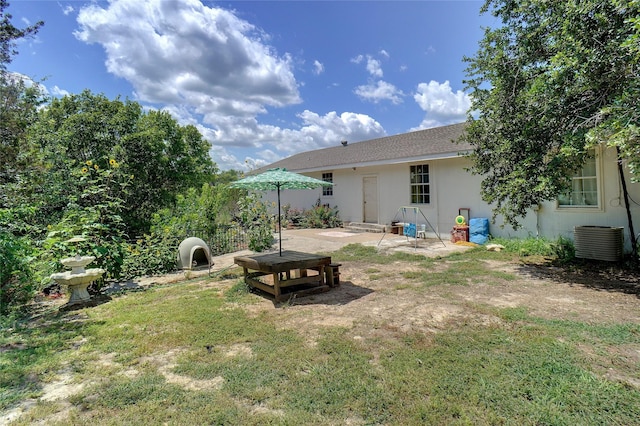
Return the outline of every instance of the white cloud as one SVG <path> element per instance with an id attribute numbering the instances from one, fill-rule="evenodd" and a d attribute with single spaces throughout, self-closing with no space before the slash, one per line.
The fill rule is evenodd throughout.
<path id="1" fill-rule="evenodd" d="M 339 115 L 334 111 L 330 112 L 323 116 L 313 112 L 306 110 L 298 116 L 303 120 L 304 125 L 299 131 L 302 141 L 313 141 L 306 150 L 336 145 L 342 140 L 360 141 L 374 138 L 384 136 L 385 132 L 381 124 L 367 115 L 350 112 L 344 112 Z"/>
<path id="2" fill-rule="evenodd" d="M 356 87 L 354 93 L 362 99 L 375 103 L 386 100 L 391 102 L 394 104 L 399 104 L 403 102 L 404 93 L 392 84 L 381 80 L 374 83 L 374 82 Z"/>
<path id="3" fill-rule="evenodd" d="M 258 116 L 268 113 L 268 109 L 293 105 L 301 102 L 298 89 L 300 85 L 293 74 L 294 60 L 287 53 L 279 54 L 268 44 L 269 36 L 228 10 L 204 5 L 198 0 L 112 0 L 107 3 L 92 3 L 80 9 L 77 17 L 79 28 L 74 34 L 80 41 L 102 45 L 106 54 L 105 64 L 109 72 L 128 81 L 133 86 L 135 96 L 149 108 L 156 107 L 168 111 L 182 124 L 193 124 L 212 145 L 210 154 L 220 169 L 246 170 L 268 164 L 298 152 L 336 144 L 341 140 L 363 140 L 384 135 L 384 130 L 379 123 L 367 115 L 345 112 L 339 115 L 334 112 L 322 115 L 306 110 L 298 115 L 301 124 L 296 128 L 286 128 L 259 122 Z M 318 74 L 324 70 L 323 64 L 315 60 L 314 69 Z"/>
<path id="4" fill-rule="evenodd" d="M 298 129 L 284 129 L 272 126 L 259 125 L 257 131 L 261 138 L 258 144 L 254 142 L 255 150 L 244 158 L 244 163 L 237 162 L 235 158 L 222 156 L 223 151 L 214 152 L 212 155 L 221 169 L 248 170 L 266 165 L 299 152 L 318 149 L 339 144 L 341 140 L 360 141 L 385 136 L 386 134 L 381 124 L 367 115 L 348 112 L 344 112 L 339 115 L 334 111 L 322 115 L 306 110 L 297 115 L 304 124 Z"/>
<path id="5" fill-rule="evenodd" d="M 282 158 L 279 154 L 270 149 L 265 149 L 258 153 L 260 158 L 256 158 L 246 157 L 245 159 L 245 163 L 253 164 L 254 168 L 259 167 L 266 166 L 264 165 L 270 164 Z"/>
<path id="6" fill-rule="evenodd" d="M 315 60 L 313 66 L 314 64 L 314 71 L 313 69 L 314 74 L 318 75 L 324 72 L 324 65 L 320 62 L 317 60 Z"/>
<path id="7" fill-rule="evenodd" d="M 215 129 L 197 124 L 196 127 L 207 140 L 214 141 L 216 145 L 211 152 L 212 157 L 221 169 L 249 170 L 253 166 L 261 167 L 296 153 L 334 145 L 345 139 L 353 141 L 364 140 L 384 136 L 385 132 L 381 124 L 367 115 L 347 112 L 338 115 L 335 111 L 323 115 L 307 110 L 297 115 L 303 121 L 299 129 L 289 129 L 259 123 L 255 120 L 242 122 L 232 118 Z M 232 148 L 250 151 L 241 162 L 229 153 L 227 149 Z M 175 117 L 177 112 L 172 111 Z"/>
<path id="8" fill-rule="evenodd" d="M 22 83 L 25 87 L 29 88 L 36 87 L 44 95 L 49 95 L 50 93 L 46 86 L 40 82 L 36 81 L 31 77 L 21 73 L 13 72 L 9 71 L 5 76 L 11 83 L 16 84 Z"/>
<path id="9" fill-rule="evenodd" d="M 241 170 L 248 171 L 254 170 L 267 165 L 270 163 L 263 160 L 262 160 L 249 157 L 246 157 L 244 161 L 245 165 Z"/>
<path id="10" fill-rule="evenodd" d="M 350 60 L 352 63 L 359 64 L 364 60 L 364 56 L 362 55 L 358 55 Z"/>
<path id="11" fill-rule="evenodd" d="M 70 93 L 66 90 L 60 88 L 56 85 L 54 85 L 52 89 L 51 87 L 51 94 L 55 96 L 58 96 L 63 97 L 69 95 Z"/>
<path id="12" fill-rule="evenodd" d="M 249 115 L 264 111 L 265 105 L 282 106 L 300 102 L 297 84 L 292 71 L 291 59 L 288 55 L 278 56 L 272 47 L 264 43 L 265 35 L 249 23 L 236 17 L 233 13 L 219 8 L 205 6 L 199 0 L 164 1 L 112 0 L 105 9 L 94 3 L 84 7 L 78 13 L 79 30 L 74 33 L 78 39 L 87 43 L 97 43 L 103 46 L 107 55 L 106 64 L 108 71 L 129 81 L 140 99 L 147 102 L 184 104 L 193 108 L 199 108 L 203 114 L 222 115 Z"/>
<path id="13" fill-rule="evenodd" d="M 380 61 L 368 56 L 367 59 L 367 63 L 366 68 L 369 73 L 373 76 L 379 78 L 383 77 L 383 72 L 382 70 Z"/>
<path id="14" fill-rule="evenodd" d="M 148 0 L 111 0 L 108 4 L 92 3 L 80 9 L 77 18 L 79 28 L 74 34 L 81 42 L 101 44 L 106 54 L 105 66 L 109 72 L 128 81 L 133 87 L 138 100 L 158 106 L 168 111 L 182 124 L 194 124 L 213 145 L 211 154 L 221 169 L 244 169 L 247 165 L 227 151 L 232 147 L 263 149 L 271 145 L 275 152 L 281 152 L 279 142 L 287 131 L 274 126 L 259 124 L 256 116 L 267 113 L 267 107 L 281 107 L 300 103 L 299 85 L 293 73 L 293 60 L 288 53 L 279 54 L 268 44 L 269 36 L 248 22 L 237 17 L 233 12 L 213 6 L 206 6 L 198 0 Z M 322 65 L 317 60 L 314 67 L 318 71 Z"/>
<path id="15" fill-rule="evenodd" d="M 366 69 L 372 77 L 380 78 L 383 77 L 383 72 L 380 60 L 379 60 L 368 54 L 366 56 L 361 54 L 357 56 L 350 59 L 350 62 L 357 64 L 363 63 L 366 58 Z M 388 60 L 390 54 L 385 50 L 381 50 L 378 54 Z"/>
<path id="16" fill-rule="evenodd" d="M 66 16 L 74 12 L 75 9 L 70 5 L 63 6 L 62 4 L 58 3 L 59 5 L 62 9 L 63 14 Z"/>
<path id="17" fill-rule="evenodd" d="M 426 116 L 420 125 L 412 130 L 429 128 L 461 122 L 465 120 L 467 112 L 471 105 L 471 101 L 469 95 L 460 90 L 453 92 L 449 82 L 439 83 L 433 80 L 428 83 L 420 83 L 417 88 L 414 98 L 422 110 L 426 111 Z"/>

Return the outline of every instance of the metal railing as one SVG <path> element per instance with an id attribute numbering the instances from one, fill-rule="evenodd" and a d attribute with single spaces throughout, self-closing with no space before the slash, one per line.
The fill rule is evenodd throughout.
<path id="1" fill-rule="evenodd" d="M 190 237 L 196 237 L 202 239 L 209 247 L 212 256 L 216 256 L 246 249 L 248 248 L 248 238 L 246 230 L 242 227 L 231 225 L 216 225 L 212 230 L 194 229 L 185 229 L 182 239 Z"/>

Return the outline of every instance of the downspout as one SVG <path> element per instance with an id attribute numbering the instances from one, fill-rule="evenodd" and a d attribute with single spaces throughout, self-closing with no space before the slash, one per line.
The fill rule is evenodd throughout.
<path id="1" fill-rule="evenodd" d="M 435 188 L 436 208 L 436 224 L 435 231 L 439 239 L 441 238 L 440 235 L 439 227 L 440 223 L 440 213 L 439 198 L 438 193 L 439 195 L 439 188 L 437 187 Z"/>
<path id="2" fill-rule="evenodd" d="M 638 253 L 636 236 L 634 230 L 632 217 L 630 207 L 628 190 L 627 188 L 619 147 L 616 145 L 617 161 L 618 169 L 622 186 L 629 229 L 630 234 L 630 238 L 632 249 L 632 255 L 634 260 L 636 260 Z"/>

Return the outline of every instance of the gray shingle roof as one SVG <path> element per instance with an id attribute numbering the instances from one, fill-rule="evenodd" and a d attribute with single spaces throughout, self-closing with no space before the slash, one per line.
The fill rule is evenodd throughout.
<path id="1" fill-rule="evenodd" d="M 260 172 L 271 168 L 282 167 L 292 171 L 312 171 L 336 169 L 357 166 L 387 164 L 458 156 L 462 152 L 466 152 L 471 149 L 471 145 L 466 143 L 455 143 L 464 132 L 465 123 L 451 125 L 417 131 L 359 142 L 311 151 L 303 152 L 281 160 L 255 171 Z"/>

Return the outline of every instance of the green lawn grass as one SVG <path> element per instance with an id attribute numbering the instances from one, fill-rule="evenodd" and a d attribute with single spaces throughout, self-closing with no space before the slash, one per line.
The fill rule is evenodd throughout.
<path id="1" fill-rule="evenodd" d="M 40 402 L 15 424 L 32 424 L 46 419 L 47 424 L 245 424 L 310 425 L 363 424 L 511 424 L 515 425 L 640 424 L 640 389 L 604 377 L 597 361 L 619 346 L 640 345 L 640 324 L 595 324 L 564 320 L 549 320 L 529 315 L 526 307 L 501 309 L 484 306 L 466 306 L 499 317 L 501 322 L 486 326 L 459 324 L 434 334 L 408 332 L 384 339 L 372 337 L 356 340 L 348 327 L 325 327 L 312 345 L 300 330 L 282 327 L 273 312 L 252 313 L 245 308 L 257 298 L 236 278 L 217 287 L 195 281 L 126 294 L 97 307 L 69 313 L 50 312 L 34 320 L 3 328 L 0 343 L 5 350 L 0 353 L 0 410 L 5 410 L 25 399 L 39 397 L 43 385 L 64 370 L 85 387 L 69 399 L 71 405 Z M 371 263 L 411 262 L 413 266 L 432 270 L 435 264 L 443 271 L 433 279 L 405 273 L 406 278 L 420 281 L 412 290 L 418 294 L 435 285 L 472 284 L 478 279 L 513 280 L 517 278 L 483 267 L 481 252 L 470 252 L 433 260 L 409 254 L 381 255 L 361 246 L 350 246 L 332 255 L 339 262 L 369 262 L 368 274 L 379 274 Z M 187 380 L 191 387 L 169 379 L 167 373 Z M 632 363 L 625 366 L 631 375 L 637 366 Z M 67 410 L 58 417 L 50 417 L 57 411 Z"/>

